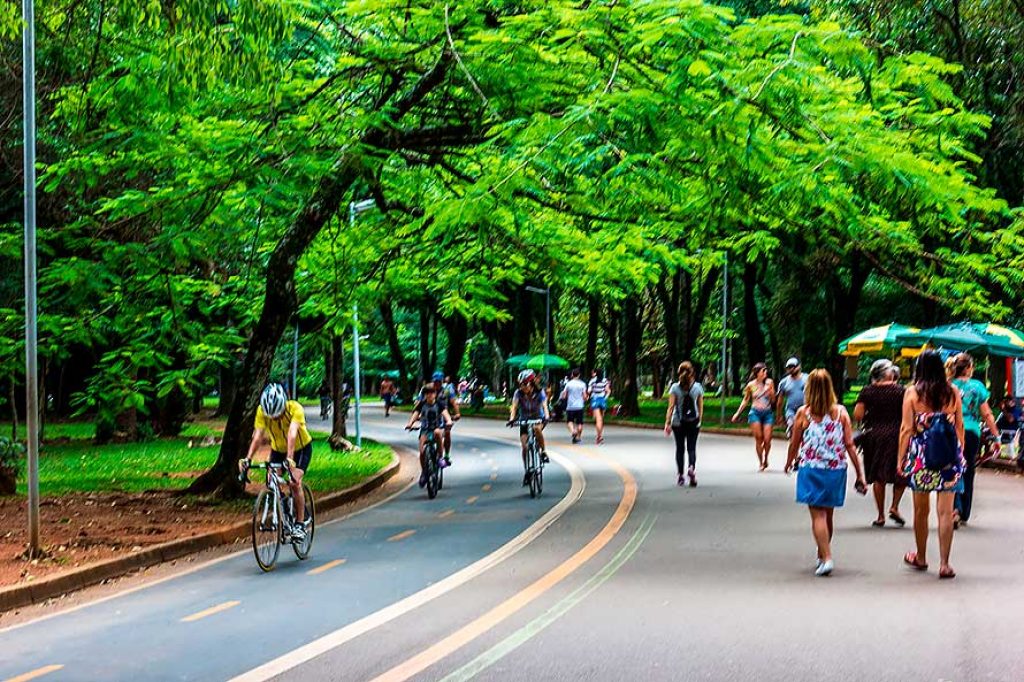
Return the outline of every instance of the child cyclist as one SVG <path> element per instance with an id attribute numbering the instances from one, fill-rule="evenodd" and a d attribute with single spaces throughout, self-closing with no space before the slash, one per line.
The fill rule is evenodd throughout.
<path id="1" fill-rule="evenodd" d="M 428 435 L 432 430 L 440 454 L 445 428 L 451 428 L 453 422 L 449 413 L 438 401 L 437 390 L 432 382 L 424 385 L 421 392 L 422 398 L 417 404 L 406 427 L 407 430 L 413 430 L 415 421 L 420 420 L 419 451 L 421 474 L 418 484 L 421 488 L 425 487 L 427 482 L 425 448 Z M 442 454 L 439 462 L 439 466 L 445 466 Z"/>
<path id="2" fill-rule="evenodd" d="M 539 386 L 537 375 L 533 370 L 525 369 L 518 375 L 519 387 L 514 393 L 510 410 L 509 424 L 519 421 L 534 420 L 549 421 L 548 405 L 545 392 Z M 545 446 L 545 441 L 543 435 L 543 424 L 533 424 L 537 444 L 540 449 L 542 461 L 546 463 L 549 461 Z M 520 436 L 524 471 L 528 469 L 528 454 L 527 450 L 528 432 L 528 426 L 522 425 L 520 429 Z M 523 486 L 529 485 L 529 474 L 525 472 Z"/>

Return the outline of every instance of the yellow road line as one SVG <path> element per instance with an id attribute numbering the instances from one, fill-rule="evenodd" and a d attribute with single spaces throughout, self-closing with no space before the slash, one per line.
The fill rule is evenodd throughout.
<path id="1" fill-rule="evenodd" d="M 240 600 L 225 602 L 191 615 L 181 619 L 181 622 L 194 622 L 206 617 L 228 610 L 240 604 Z"/>
<path id="2" fill-rule="evenodd" d="M 318 567 L 307 571 L 307 575 L 317 575 L 347 562 L 345 559 L 336 559 Z"/>
<path id="3" fill-rule="evenodd" d="M 409 537 L 415 534 L 416 530 L 411 529 L 399 533 L 388 538 L 387 541 L 392 542 L 400 541 Z"/>
<path id="4" fill-rule="evenodd" d="M 455 510 L 453 509 L 448 509 L 438 514 L 439 519 L 440 518 L 446 518 L 451 516 L 455 514 Z"/>
<path id="5" fill-rule="evenodd" d="M 486 484 L 482 486 L 482 491 L 485 492 L 489 492 L 492 488 L 491 484 Z"/>
<path id="6" fill-rule="evenodd" d="M 39 668 L 21 675 L 9 678 L 3 682 L 26 682 L 60 670 L 64 668 L 64 665 L 56 664 Z"/>
<path id="7" fill-rule="evenodd" d="M 477 496 L 472 496 L 468 498 L 467 497 L 466 504 L 473 504 L 480 498 Z"/>
<path id="8" fill-rule="evenodd" d="M 624 484 L 623 495 L 614 513 L 603 529 L 585 546 L 560 565 L 518 593 L 440 641 L 377 677 L 372 682 L 403 682 L 422 672 L 487 632 L 535 600 L 582 566 L 608 544 L 622 528 L 635 505 L 637 494 L 637 482 L 626 468 L 616 461 L 601 455 L 592 454 L 602 460 L 618 473 Z"/>

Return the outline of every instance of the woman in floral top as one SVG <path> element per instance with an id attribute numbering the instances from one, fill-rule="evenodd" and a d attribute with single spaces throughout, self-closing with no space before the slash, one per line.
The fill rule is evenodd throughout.
<path id="1" fill-rule="evenodd" d="M 953 533 L 953 522 L 955 494 L 963 491 L 963 474 L 967 462 L 963 459 L 964 427 L 960 394 L 947 379 L 945 368 L 940 356 L 935 351 L 926 351 L 919 356 L 915 369 L 914 384 L 907 389 L 904 400 L 900 438 L 898 467 L 909 480 L 909 486 L 913 492 L 914 524 L 916 551 L 905 553 L 904 561 L 915 570 L 928 570 L 926 555 L 930 506 L 930 493 L 936 492 L 940 557 L 939 578 L 952 578 L 956 575 L 949 563 Z M 925 457 L 925 432 L 934 419 L 949 419 L 956 431 L 960 455 L 957 462 L 939 470 L 927 468 Z"/>
<path id="2" fill-rule="evenodd" d="M 847 480 L 847 456 L 852 462 L 856 472 L 856 489 L 863 495 L 866 491 L 862 468 L 853 442 L 851 421 L 846 409 L 838 403 L 829 373 L 823 369 L 816 369 L 810 373 L 807 381 L 805 405 L 796 413 L 786 467 L 787 474 L 799 458 L 796 501 L 808 505 L 811 518 L 812 533 L 817 545 L 817 564 L 815 573 L 818 577 L 831 574 L 834 568 L 831 547 L 834 508 L 844 506 Z"/>

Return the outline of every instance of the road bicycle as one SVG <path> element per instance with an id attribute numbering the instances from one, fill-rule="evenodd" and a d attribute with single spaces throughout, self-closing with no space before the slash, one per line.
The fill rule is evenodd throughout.
<path id="1" fill-rule="evenodd" d="M 517 420 L 508 422 L 508 427 L 526 427 L 527 441 L 526 475 L 531 498 L 535 498 L 541 495 L 543 488 L 543 474 L 544 464 L 537 441 L 534 425 L 547 423 L 543 419 L 529 419 L 527 420 Z"/>
<path id="2" fill-rule="evenodd" d="M 304 560 L 309 557 L 315 531 L 315 501 L 310 488 L 303 482 L 305 506 L 305 520 L 299 525 L 294 519 L 294 501 L 289 488 L 289 470 L 284 463 L 249 464 L 243 471 L 240 478 L 245 484 L 249 481 L 248 472 L 253 469 L 266 469 L 266 486 L 258 495 L 253 506 L 252 529 L 252 543 L 255 559 L 262 571 L 267 572 L 272 571 L 277 561 L 281 545 L 290 543 L 298 559 Z M 294 539 L 294 532 L 301 525 L 305 532 L 303 540 Z"/>
<path id="3" fill-rule="evenodd" d="M 443 456 L 443 451 L 439 448 L 434 430 L 427 430 L 423 451 L 426 479 L 426 487 L 428 499 L 434 499 L 443 486 L 444 467 L 440 461 Z M 415 426 L 406 428 L 410 431 L 416 430 Z"/>

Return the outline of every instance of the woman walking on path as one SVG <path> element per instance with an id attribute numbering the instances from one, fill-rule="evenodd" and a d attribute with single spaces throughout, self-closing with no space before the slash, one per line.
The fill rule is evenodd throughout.
<path id="1" fill-rule="evenodd" d="M 590 396 L 590 406 L 595 420 L 596 436 L 596 443 L 601 445 L 604 441 L 603 433 L 604 425 L 604 417 L 611 394 L 611 387 L 610 382 L 604 375 L 603 370 L 595 369 L 587 390 Z"/>
<path id="2" fill-rule="evenodd" d="M 831 574 L 834 568 L 831 547 L 834 508 L 844 506 L 847 482 L 847 456 L 852 461 L 856 474 L 857 492 L 866 493 L 862 468 L 853 442 L 851 421 L 846 409 L 838 403 L 829 373 L 823 369 L 816 369 L 810 373 L 807 381 L 805 405 L 796 413 L 785 469 L 787 474 L 799 458 L 796 492 L 796 502 L 808 505 L 811 518 L 812 533 L 817 545 L 817 561 L 815 576 L 825 576 Z"/>
<path id="3" fill-rule="evenodd" d="M 737 422 L 746 406 L 751 405 L 748 419 L 755 442 L 755 448 L 759 461 L 759 470 L 763 472 L 768 468 L 768 459 L 771 447 L 774 416 L 775 388 L 773 382 L 768 376 L 767 366 L 763 363 L 756 363 L 751 371 L 751 378 L 744 389 L 742 401 L 731 422 Z"/>
<path id="4" fill-rule="evenodd" d="M 961 398 L 964 435 L 964 457 L 966 461 L 966 469 L 963 475 L 963 492 L 956 495 L 953 522 L 954 529 L 967 523 L 971 515 L 977 459 L 981 448 L 981 426 L 982 420 L 994 438 L 999 439 L 1000 432 L 988 402 L 990 393 L 983 383 L 973 378 L 974 364 L 972 356 L 967 353 L 961 353 L 954 358 L 953 371 L 954 375 L 953 386 L 957 388 Z"/>
<path id="5" fill-rule="evenodd" d="M 854 408 L 854 419 L 862 424 L 864 430 L 860 442 L 863 453 L 866 481 L 872 485 L 878 515 L 872 525 L 879 528 L 885 525 L 885 489 L 888 484 L 893 486 L 892 502 L 887 515 L 897 526 L 905 527 L 905 521 L 899 512 L 899 507 L 907 482 L 900 474 L 897 467 L 899 440 L 904 394 L 904 388 L 897 383 L 897 369 L 889 360 L 880 359 L 871 366 L 871 383 L 860 392 Z"/>
<path id="6" fill-rule="evenodd" d="M 688 475 L 690 487 L 697 487 L 697 482 L 695 474 L 696 456 L 696 445 L 704 408 L 704 393 L 702 385 L 695 380 L 695 368 L 688 360 L 679 365 L 677 373 L 678 381 L 669 388 L 669 401 L 664 430 L 666 435 L 673 434 L 675 438 L 677 473 L 677 485 L 683 486 Z M 687 469 L 687 452 L 689 460 Z"/>
<path id="7" fill-rule="evenodd" d="M 962 477 L 966 464 L 963 455 L 964 428 L 960 395 L 947 380 L 944 365 L 938 353 L 926 350 L 918 359 L 915 370 L 914 383 L 906 390 L 901 424 L 898 467 L 908 479 L 913 496 L 916 551 L 905 553 L 904 561 L 918 571 L 928 570 L 926 556 L 931 492 L 936 492 L 940 557 L 939 578 L 952 578 L 956 575 L 949 563 L 953 533 L 954 494 L 963 491 Z"/>

